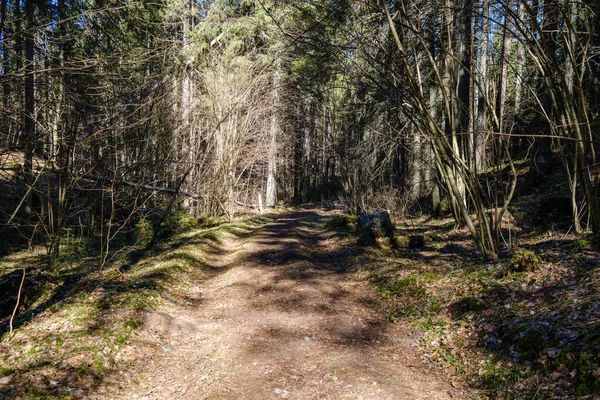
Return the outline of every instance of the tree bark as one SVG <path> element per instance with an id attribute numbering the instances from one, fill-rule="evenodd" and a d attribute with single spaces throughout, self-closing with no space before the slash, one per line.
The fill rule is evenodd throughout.
<path id="1" fill-rule="evenodd" d="M 273 109 L 271 114 L 270 129 L 270 141 L 268 153 L 268 168 L 266 190 L 266 197 L 265 199 L 267 207 L 275 207 L 277 200 L 277 191 L 276 182 L 277 164 L 278 142 L 279 130 L 280 130 L 278 113 L 280 97 L 279 91 L 281 70 L 281 64 L 279 59 L 275 62 L 275 67 L 273 75 L 273 90 L 272 94 L 273 100 Z"/>
<path id="2" fill-rule="evenodd" d="M 10 107 L 10 85 L 7 77 L 10 73 L 11 70 L 10 65 L 10 52 L 7 43 L 7 23 L 6 19 L 7 11 L 7 0 L 1 0 L 0 5 L 0 33 L 2 57 L 2 87 L 3 99 L 2 103 L 5 115 L 5 117 L 0 123 L 2 127 L 2 132 L 6 135 L 5 142 L 6 147 L 10 145 L 11 137 L 11 119 L 8 115 Z"/>
<path id="3" fill-rule="evenodd" d="M 487 109 L 486 102 L 489 95 L 488 58 L 489 46 L 489 0 L 482 0 L 482 31 L 480 40 L 479 79 L 479 85 L 476 85 L 476 111 L 477 109 L 475 136 L 474 141 L 474 168 L 476 172 L 481 172 L 487 167 L 486 156 L 486 148 L 488 125 Z"/>
<path id="4" fill-rule="evenodd" d="M 35 0 L 26 0 L 25 5 L 26 31 L 24 34 L 25 38 L 25 74 L 24 97 L 24 111 L 25 109 L 23 136 L 23 142 L 25 146 L 25 150 L 24 173 L 30 176 L 32 171 L 32 164 L 35 141 L 35 83 L 34 79 L 35 65 L 34 53 L 35 49 L 34 37 L 35 21 Z"/>

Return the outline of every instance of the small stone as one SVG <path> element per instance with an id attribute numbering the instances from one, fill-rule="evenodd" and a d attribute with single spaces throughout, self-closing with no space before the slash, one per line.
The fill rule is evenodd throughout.
<path id="1" fill-rule="evenodd" d="M 58 385 L 58 382 L 54 380 L 50 380 L 49 383 L 50 386 L 54 386 L 53 387 Z"/>
<path id="2" fill-rule="evenodd" d="M 289 392 L 287 390 L 278 388 L 275 388 L 274 390 L 275 394 L 280 395 L 285 398 L 287 398 L 289 396 Z"/>
<path id="3" fill-rule="evenodd" d="M 12 377 L 8 376 L 0 378 L 0 385 L 8 385 L 12 381 Z"/>

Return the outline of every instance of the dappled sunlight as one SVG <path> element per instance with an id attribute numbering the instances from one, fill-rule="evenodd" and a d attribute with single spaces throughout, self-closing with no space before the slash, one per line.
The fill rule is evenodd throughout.
<path id="1" fill-rule="evenodd" d="M 99 392 L 121 380 L 122 366 L 140 362 L 154 352 L 155 339 L 138 334 L 141 327 L 165 326 L 167 330 L 190 331 L 190 323 L 185 324 L 166 316 L 159 323 L 147 311 L 168 303 L 201 306 L 203 296 L 196 290 L 199 283 L 227 270 L 230 266 L 211 264 L 212 258 L 228 254 L 232 251 L 223 247 L 229 240 L 245 240 L 266 222 L 265 217 L 204 229 L 193 229 L 159 244 L 158 251 L 133 250 L 127 254 L 123 261 L 99 273 L 93 265 L 70 264 L 60 268 L 60 281 L 55 281 L 51 275 L 37 273 L 37 279 L 47 280 L 43 292 L 30 309 L 20 311 L 14 324 L 17 329 L 12 337 L 5 335 L 0 344 L 0 350 L 5 357 L 0 361 L 0 375 L 8 375 L 15 394 L 31 396 L 65 396 L 86 397 L 95 392 Z M 21 277 L 19 270 L 14 268 L 28 258 L 30 262 L 29 277 L 46 258 L 27 256 L 22 252 L 8 256 L 1 262 L 7 277 L 0 279 L 14 289 Z M 7 301 L 6 313 L 0 315 L 0 326 L 6 328 L 12 301 Z M 35 294 L 28 290 L 27 296 Z"/>
<path id="2" fill-rule="evenodd" d="M 382 256 L 380 250 L 362 257 L 361 275 L 377 285 L 391 321 L 409 320 L 415 328 L 423 331 L 423 361 L 455 374 L 466 374 L 469 383 L 484 390 L 492 389 L 500 396 L 507 393 L 537 393 L 540 389 L 563 393 L 587 393 L 597 389 L 596 363 L 591 355 L 596 351 L 599 327 L 596 316 L 600 317 L 598 286 L 600 276 L 597 251 L 590 251 L 588 242 L 561 234 L 550 238 L 526 238 L 521 247 L 540 256 L 540 262 L 534 271 L 518 272 L 510 258 L 494 262 L 482 262 L 472 245 L 459 230 L 450 230 L 436 221 L 432 226 L 420 226 L 416 232 L 409 223 L 400 226 L 396 235 L 414 235 L 417 231 L 423 238 L 424 245 L 416 247 L 407 246 L 394 252 L 393 256 Z"/>

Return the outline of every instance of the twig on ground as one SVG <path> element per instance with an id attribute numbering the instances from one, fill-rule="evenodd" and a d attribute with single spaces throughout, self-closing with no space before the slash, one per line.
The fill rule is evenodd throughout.
<path id="1" fill-rule="evenodd" d="M 24 284 L 26 273 L 26 267 L 27 269 L 29 255 L 27 255 L 25 265 L 23 269 L 23 274 L 19 288 L 17 296 L 17 300 L 10 319 L 9 324 L 9 335 L 12 335 L 13 331 L 13 321 L 16 314 L 18 310 L 21 295 Z"/>

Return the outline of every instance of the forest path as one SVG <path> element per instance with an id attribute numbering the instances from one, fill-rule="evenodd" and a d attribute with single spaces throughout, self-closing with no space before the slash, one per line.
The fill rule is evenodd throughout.
<path id="1" fill-rule="evenodd" d="M 132 387 L 121 393 L 129 398 L 148 399 L 436 399 L 461 398 L 461 394 L 431 370 L 421 366 L 416 351 L 417 340 L 401 327 L 386 322 L 375 308 L 377 293 L 348 270 L 352 250 L 341 247 L 339 240 L 326 237 L 320 225 L 329 212 L 316 208 L 273 217 L 271 222 L 243 242 L 228 243 L 228 251 L 209 261 L 228 267 L 225 272 L 197 285 L 202 300 L 193 306 L 166 309 L 147 314 L 142 329 L 153 336 L 162 349 L 139 368 Z"/>

